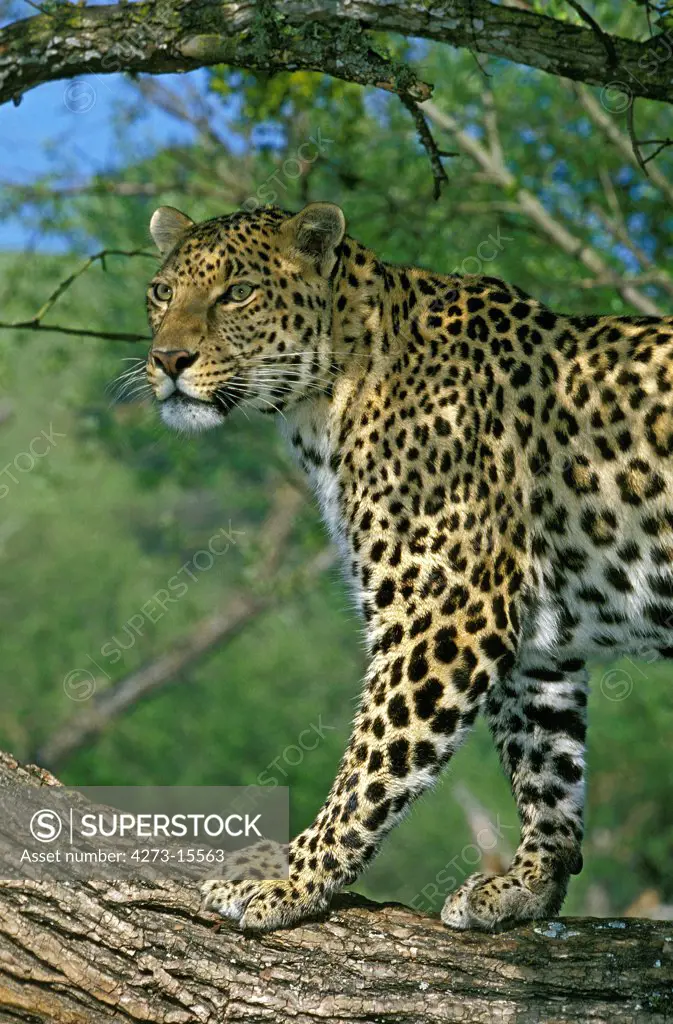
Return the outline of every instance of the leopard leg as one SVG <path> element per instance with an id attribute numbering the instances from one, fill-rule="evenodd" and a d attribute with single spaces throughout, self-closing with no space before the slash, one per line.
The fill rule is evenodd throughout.
<path id="1" fill-rule="evenodd" d="M 206 905 L 239 922 L 242 928 L 267 930 L 285 926 L 325 910 L 334 891 L 352 883 L 376 852 L 384 836 L 404 814 L 411 802 L 432 784 L 475 719 L 491 679 L 495 661 L 514 657 L 504 641 L 494 635 L 487 636 L 479 647 L 471 635 L 461 644 L 454 630 L 443 626 L 408 645 L 403 643 L 404 632 L 396 625 L 381 632 L 352 736 L 329 796 L 313 824 L 290 843 L 288 880 L 206 882 Z"/>
<path id="2" fill-rule="evenodd" d="M 474 875 L 446 900 L 441 919 L 452 928 L 492 930 L 519 921 L 557 914 L 565 897 L 569 876 L 581 870 L 582 819 L 584 796 L 584 747 L 586 728 L 587 674 L 582 661 L 572 660 L 547 669 L 532 663 L 516 668 L 510 676 L 491 688 L 484 707 L 504 769 L 510 778 L 521 821 L 521 842 L 508 872 L 502 876 Z"/>

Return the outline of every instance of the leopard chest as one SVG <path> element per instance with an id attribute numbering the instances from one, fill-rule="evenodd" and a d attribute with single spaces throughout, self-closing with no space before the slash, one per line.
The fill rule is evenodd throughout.
<path id="1" fill-rule="evenodd" d="M 350 554 L 348 525 L 343 512 L 342 485 L 338 472 L 337 445 L 333 437 L 334 431 L 325 420 L 325 416 L 318 416 L 314 411 L 301 409 L 283 421 L 281 428 L 297 462 L 306 475 L 318 502 L 322 518 L 343 559 Z"/>

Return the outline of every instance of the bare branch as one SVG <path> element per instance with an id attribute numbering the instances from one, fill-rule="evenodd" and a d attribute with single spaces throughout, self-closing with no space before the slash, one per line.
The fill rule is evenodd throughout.
<path id="1" fill-rule="evenodd" d="M 673 139 L 669 138 L 664 139 L 652 139 L 638 140 L 638 146 L 651 145 L 655 145 L 657 148 L 648 156 L 643 159 L 643 164 L 646 165 L 654 159 L 665 149 L 673 145 Z M 649 178 L 649 170 L 647 174 Z"/>
<path id="2" fill-rule="evenodd" d="M 635 99 L 628 106 L 626 114 L 627 126 L 628 134 L 630 139 L 633 152 L 638 166 L 646 178 L 649 178 L 649 174 L 639 148 L 639 143 L 636 136 L 635 125 Z"/>
<path id="3" fill-rule="evenodd" d="M 660 274 L 655 271 L 636 275 L 627 275 L 615 273 L 601 277 L 597 277 L 582 279 L 572 283 L 586 290 L 608 287 L 616 287 L 626 284 L 637 287 L 654 284 L 663 287 L 664 283 L 661 278 Z M 668 285 L 672 284 L 669 280 Z"/>
<path id="4" fill-rule="evenodd" d="M 30 319 L 26 321 L 8 322 L 0 322 L 0 329 L 22 329 L 63 334 L 78 337 L 88 337 L 110 341 L 120 341 L 132 343 L 139 342 L 151 342 L 151 336 L 125 332 L 108 332 L 91 330 L 55 324 L 43 324 Z"/>
<path id="5" fill-rule="evenodd" d="M 441 195 L 442 186 L 449 181 L 441 160 L 444 154 L 439 151 L 428 125 L 426 118 L 417 102 L 407 95 L 402 95 L 400 99 L 410 112 L 416 124 L 417 132 L 420 141 L 428 155 L 432 169 L 434 185 L 433 190 L 433 197 L 436 201 Z"/>
<path id="6" fill-rule="evenodd" d="M 43 323 L 45 316 L 77 279 L 90 269 L 96 262 L 100 262 L 104 270 L 106 269 L 105 261 L 108 256 L 134 257 L 139 256 L 150 258 L 156 262 L 157 258 L 156 254 L 141 249 L 130 250 L 105 249 L 86 259 L 79 268 L 58 284 L 56 288 L 33 317 L 29 319 L 10 322 L 0 322 L 0 329 L 44 331 L 80 336 L 96 337 L 105 340 L 114 340 L 134 342 L 151 340 L 147 335 L 119 332 L 105 332 Z"/>
<path id="7" fill-rule="evenodd" d="M 483 92 L 484 121 L 492 157 L 495 163 L 503 169 L 505 166 L 505 159 L 501 141 L 497 113 L 494 96 L 491 90 L 488 89 Z"/>
<path id="8" fill-rule="evenodd" d="M 129 257 L 142 256 L 157 261 L 157 254 L 140 249 L 134 250 L 127 250 L 105 249 L 89 257 L 78 269 L 60 283 L 36 314 L 32 320 L 40 322 L 67 289 L 95 263 L 100 262 L 104 271 L 106 269 L 105 259 L 109 256 L 120 256 Z"/>
<path id="9" fill-rule="evenodd" d="M 648 268 L 649 272 L 631 276 L 613 273 L 604 276 L 602 280 L 604 284 L 608 281 L 626 283 L 632 285 L 655 284 L 665 290 L 668 294 L 673 295 L 673 279 L 664 271 L 658 268 L 650 257 L 632 238 L 625 223 L 620 211 L 614 210 L 612 216 L 608 214 L 597 204 L 592 204 L 591 209 L 614 238 L 630 250 L 642 266 Z"/>
<path id="10" fill-rule="evenodd" d="M 482 856 L 481 871 L 496 874 L 505 874 L 509 868 L 514 852 L 500 834 L 493 822 L 492 816 L 463 781 L 453 785 L 452 795 L 464 812 L 474 843 L 481 852 Z"/>
<path id="11" fill-rule="evenodd" d="M 177 188 L 177 183 L 159 184 L 148 182 L 107 181 L 101 179 L 77 184 L 51 186 L 39 184 L 27 184 L 11 181 L 0 181 L 0 189 L 11 192 L 17 196 L 20 201 L 31 202 L 38 200 L 51 200 L 68 199 L 74 196 L 89 195 L 111 195 L 124 197 L 143 196 L 155 196 L 161 192 Z M 206 192 L 202 189 L 199 194 L 212 194 Z"/>

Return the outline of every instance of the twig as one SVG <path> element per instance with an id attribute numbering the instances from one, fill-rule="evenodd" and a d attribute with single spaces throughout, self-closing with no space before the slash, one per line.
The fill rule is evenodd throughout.
<path id="1" fill-rule="evenodd" d="M 520 208 L 516 203 L 503 201 L 484 201 L 469 201 L 456 203 L 451 209 L 457 213 L 487 213 L 499 212 L 513 214 L 520 214 Z"/>
<path id="2" fill-rule="evenodd" d="M 600 166 L 598 169 L 599 178 L 609 206 L 614 216 L 618 219 L 621 224 L 624 224 L 624 219 L 617 194 L 609 173 L 605 167 Z"/>
<path id="3" fill-rule="evenodd" d="M 105 249 L 90 257 L 72 274 L 60 283 L 36 314 L 34 320 L 41 321 L 46 314 L 67 289 L 96 262 L 100 262 L 104 272 L 106 268 L 105 261 L 108 256 L 116 255 L 127 257 L 141 256 L 151 258 L 156 262 L 157 258 L 156 254 L 141 249 L 131 250 L 125 250 Z"/>
<path id="4" fill-rule="evenodd" d="M 433 172 L 433 199 L 438 200 L 441 195 L 442 186 L 449 183 L 448 177 L 442 163 L 442 155 L 433 137 L 425 116 L 417 101 L 407 94 L 400 94 L 401 101 L 411 114 L 415 122 L 418 136 L 421 143 L 427 151 Z"/>
<path id="5" fill-rule="evenodd" d="M 504 153 L 501 142 L 496 108 L 493 94 L 490 90 L 486 90 L 483 95 L 484 113 L 484 121 L 493 157 L 501 167 L 505 167 L 505 162 Z"/>
<path id="6" fill-rule="evenodd" d="M 25 0 L 25 2 L 29 4 L 32 8 L 39 11 L 43 14 L 49 16 L 50 12 L 45 8 L 32 0 Z"/>
<path id="7" fill-rule="evenodd" d="M 577 0 L 566 0 L 569 4 L 576 12 L 585 23 L 589 25 L 597 35 L 605 48 L 609 67 L 614 68 L 618 66 L 619 61 L 613 41 L 609 35 L 603 31 L 601 27 L 597 22 L 580 4 Z"/>
<path id="8" fill-rule="evenodd" d="M 47 331 L 79 336 L 97 337 L 105 340 L 136 341 L 150 341 L 149 336 L 122 332 L 103 332 L 43 323 L 44 317 L 76 280 L 86 272 L 97 261 L 106 270 L 105 259 L 109 256 L 133 257 L 138 256 L 148 257 L 156 261 L 157 255 L 142 249 L 129 250 L 105 249 L 88 258 L 81 266 L 68 277 L 60 282 L 42 306 L 31 319 L 9 322 L 0 321 L 0 329 Z"/>
<path id="9" fill-rule="evenodd" d="M 162 192 L 173 191 L 184 186 L 177 182 L 162 184 L 149 183 L 100 181 L 46 188 L 39 184 L 26 184 L 10 181 L 0 181 L 0 189 L 17 194 L 22 201 L 45 200 L 56 200 L 83 195 L 144 196 L 154 196 Z M 213 194 L 202 190 L 201 194 Z M 191 184 L 189 194 L 193 194 Z"/>
<path id="10" fill-rule="evenodd" d="M 201 96 L 195 95 L 192 90 L 191 98 L 195 106 L 200 106 L 200 110 L 191 110 L 184 95 L 151 78 L 143 78 L 134 83 L 135 88 L 143 98 L 176 119 L 193 127 L 208 144 L 222 153 L 226 152 L 226 143 L 213 126 L 212 119 L 206 105 Z"/>
<path id="11" fill-rule="evenodd" d="M 0 321 L 0 329 L 43 331 L 64 334 L 73 336 L 97 338 L 102 340 L 132 342 L 151 342 L 151 337 L 147 335 L 119 332 L 106 332 L 89 330 L 77 327 L 73 328 L 54 324 L 44 324 L 34 320 L 7 322 Z"/>
<path id="12" fill-rule="evenodd" d="M 453 786 L 452 795 L 464 812 L 473 842 L 482 853 L 482 864 L 480 869 L 488 873 L 505 874 L 513 856 L 513 851 L 493 823 L 491 814 L 476 797 L 465 783 L 459 782 Z"/>
<path id="13" fill-rule="evenodd" d="M 638 165 L 645 177 L 649 178 L 650 176 L 639 148 L 639 143 L 636 136 L 634 119 L 635 103 L 634 98 L 627 108 L 627 128 L 633 151 Z"/>
<path id="14" fill-rule="evenodd" d="M 645 165 L 654 159 L 666 148 L 673 145 L 673 139 L 667 139 L 659 139 L 639 140 L 639 146 L 650 145 L 657 145 L 657 149 L 647 157 L 643 161 Z"/>
<path id="15" fill-rule="evenodd" d="M 600 104 L 589 89 L 581 85 L 574 85 L 573 89 L 577 98 L 593 122 L 603 133 L 608 140 L 613 143 L 626 159 L 634 165 L 639 166 L 630 141 L 618 127 L 614 117 L 610 116 Z M 673 185 L 667 178 L 655 165 L 649 169 L 649 176 L 650 180 L 666 198 L 673 206 Z"/>

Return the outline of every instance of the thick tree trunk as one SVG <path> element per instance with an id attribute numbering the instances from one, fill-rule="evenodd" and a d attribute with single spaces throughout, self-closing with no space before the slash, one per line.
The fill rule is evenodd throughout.
<path id="1" fill-rule="evenodd" d="M 83 1024 L 144 1022 L 160 1024 L 218 1024 L 222 1022 L 393 1022 L 444 1022 L 544 1024 L 664 1022 L 673 1019 L 673 926 L 667 922 L 596 920 L 544 921 L 497 936 L 449 932 L 435 919 L 419 915 L 397 904 L 377 905 L 355 896 L 340 896 L 326 920 L 261 937 L 245 935 L 212 914 L 201 911 L 198 889 L 190 884 L 48 883 L 0 882 L 0 1024 Z M 52 775 L 34 767 L 22 768 L 12 757 L 0 753 L 0 788 L 58 785 Z"/>

